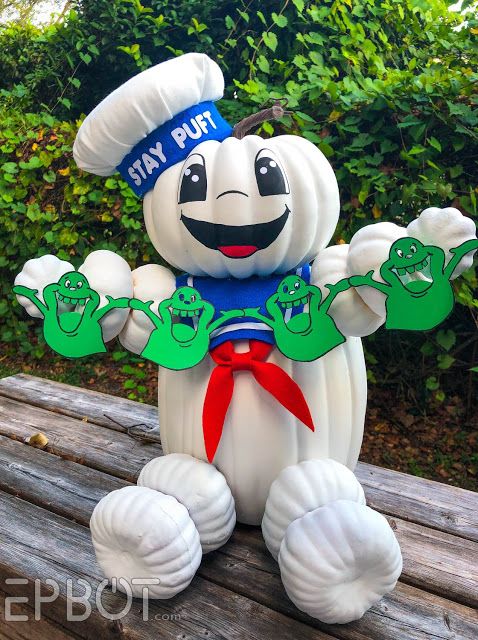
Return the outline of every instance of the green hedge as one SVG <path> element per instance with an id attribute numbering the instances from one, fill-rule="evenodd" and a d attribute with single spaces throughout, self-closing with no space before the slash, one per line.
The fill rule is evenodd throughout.
<path id="1" fill-rule="evenodd" d="M 261 135 L 285 132 L 300 133 L 321 148 L 335 168 L 341 192 L 342 214 L 334 241 L 347 240 L 358 228 L 373 221 L 388 220 L 404 225 L 427 206 L 455 206 L 476 220 L 478 136 L 477 86 L 478 52 L 474 43 L 478 21 L 450 12 L 444 0 L 338 0 L 316 3 L 299 0 L 232 3 L 224 0 L 178 1 L 99 0 L 72 3 L 75 9 L 60 23 L 41 30 L 26 24 L 0 27 L 0 107 L 0 266 L 2 270 L 1 339 L 26 348 L 24 318 L 10 301 L 9 290 L 13 277 L 27 258 L 50 252 L 77 262 L 95 247 L 117 249 L 134 266 L 157 258 L 144 232 L 140 204 L 121 180 L 80 174 L 71 160 L 71 147 L 80 116 L 133 73 L 183 51 L 200 50 L 214 56 L 225 71 L 227 90 L 220 111 L 233 123 L 272 97 L 286 97 L 293 114 L 277 125 L 264 124 Z M 418 350 L 429 390 L 438 400 L 442 398 L 443 372 L 453 370 L 446 385 L 462 384 L 469 369 L 476 365 L 477 280 L 471 272 L 458 286 L 459 309 L 441 332 L 427 336 L 388 336 L 367 342 L 372 366 L 390 340 L 387 376 L 404 375 L 403 354 L 412 362 Z M 374 373 L 383 375 L 383 364 Z"/>

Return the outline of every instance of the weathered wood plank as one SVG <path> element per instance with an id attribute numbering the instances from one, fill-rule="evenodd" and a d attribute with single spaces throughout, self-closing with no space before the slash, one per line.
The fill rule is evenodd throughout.
<path id="1" fill-rule="evenodd" d="M 425 479 L 359 462 L 355 473 L 364 488 L 368 504 L 381 512 L 410 521 L 415 522 L 471 540 L 478 541 L 478 493 Z"/>
<path id="2" fill-rule="evenodd" d="M 462 489 L 359 462 L 356 470 L 357 476 L 364 486 L 369 504 L 384 513 L 472 540 L 478 541 L 478 494 Z M 104 415 L 109 415 L 126 428 L 138 424 L 143 424 L 147 430 L 157 426 L 157 411 L 155 407 L 119 398 L 112 398 L 108 395 L 22 374 L 0 380 L 0 396 L 16 399 L 48 410 L 80 419 L 86 416 L 90 422 L 113 429 L 121 429 Z"/>
<path id="3" fill-rule="evenodd" d="M 478 636 L 478 615 L 476 611 L 405 585 L 400 585 L 359 621 L 350 625 L 329 627 L 309 618 L 295 609 L 285 595 L 278 575 L 258 570 L 247 561 L 234 560 L 222 553 L 212 553 L 203 560 L 203 569 L 214 582 L 196 577 L 190 587 L 172 600 L 151 602 L 149 623 L 141 619 L 141 602 L 136 602 L 130 614 L 121 621 L 122 638 L 179 638 L 182 634 L 187 638 L 272 638 L 280 635 L 281 639 L 324 638 L 321 632 L 345 640 L 425 640 L 438 639 L 469 640 Z M 61 596 L 44 610 L 48 617 L 86 638 L 113 638 L 118 636 L 118 626 L 100 616 L 94 604 L 95 593 L 100 579 L 87 529 L 13 497 L 0 494 L 0 536 L 4 542 L 0 547 L 0 585 L 11 594 L 33 596 L 26 586 L 3 585 L 5 577 L 26 577 L 31 587 L 35 579 L 49 578 L 58 582 Z M 81 578 L 89 583 L 94 591 L 89 599 L 92 606 L 92 616 L 83 622 L 67 622 L 66 617 L 66 588 L 68 577 L 71 581 L 73 596 L 83 595 L 84 587 L 77 581 Z M 104 594 L 104 606 L 110 611 L 122 611 L 125 597 L 107 590 Z M 251 585 L 255 585 L 257 602 L 250 599 Z M 235 594 L 227 590 L 232 582 L 235 586 Z M 78 606 L 77 613 L 81 613 L 84 607 Z M 268 609 L 269 602 L 277 611 Z"/>
<path id="4" fill-rule="evenodd" d="M 93 509 L 97 502 L 110 491 L 125 486 L 127 482 L 27 446 L 15 441 L 0 437 L 0 489 L 87 526 Z M 478 544 L 458 537 L 394 518 L 391 522 L 402 548 L 404 559 L 403 581 L 464 604 L 478 607 Z M 223 552 L 239 560 L 246 560 L 260 571 L 278 573 L 278 568 L 266 548 L 259 529 L 251 527 L 238 527 Z M 251 595 L 255 594 L 253 583 Z M 234 590 L 234 581 L 229 587 Z"/>
<path id="5" fill-rule="evenodd" d="M 71 640 L 79 638 L 77 635 L 66 631 L 56 624 L 45 618 L 38 620 L 34 620 L 35 611 L 23 604 L 13 604 L 11 607 L 11 613 L 15 616 L 21 616 L 26 617 L 26 620 L 21 621 L 17 619 L 12 619 L 6 620 L 5 599 L 9 596 L 0 590 L 0 640 Z"/>
<path id="6" fill-rule="evenodd" d="M 158 412 L 156 407 L 115 396 L 113 403 L 110 395 L 57 382 L 24 374 L 18 374 L 0 380 L 0 395 L 67 416 L 81 419 L 85 418 L 90 422 L 111 429 L 126 432 L 130 427 L 144 428 L 149 431 L 148 437 L 160 441 L 158 425 Z"/>
<path id="7" fill-rule="evenodd" d="M 41 431 L 49 438 L 48 451 L 65 458 L 79 462 L 83 462 L 89 466 L 112 475 L 134 480 L 141 469 L 148 461 L 162 453 L 160 445 L 155 443 L 146 443 L 136 440 L 125 434 L 49 411 L 4 397 L 0 397 L 0 435 L 22 441 L 33 433 Z"/>
<path id="8" fill-rule="evenodd" d="M 149 606 L 149 620 L 143 620 L 141 600 L 135 600 L 130 612 L 118 622 L 105 619 L 96 608 L 95 597 L 101 577 L 95 560 L 88 529 L 7 494 L 0 493 L 0 586 L 10 594 L 28 596 L 32 602 L 32 586 L 37 578 L 44 583 L 46 578 L 58 582 L 60 595 L 54 602 L 44 605 L 45 615 L 84 638 L 107 640 L 114 638 L 141 640 L 163 638 L 171 639 L 185 638 L 229 639 L 233 640 L 275 638 L 279 630 L 283 640 L 295 640 L 300 637 L 306 640 L 332 640 L 329 635 L 285 616 L 245 597 L 227 590 L 220 586 L 196 577 L 188 589 L 169 601 L 150 601 Z M 66 613 L 67 586 L 70 579 L 72 595 L 83 596 L 86 588 L 78 580 L 86 580 L 93 590 L 88 599 L 92 609 L 91 616 L 84 621 L 68 621 Z M 109 611 L 118 612 L 124 610 L 125 597 L 106 588 L 102 595 L 103 606 Z M 5 577 L 26 578 L 29 585 L 6 585 Z M 82 613 L 85 607 L 79 604 L 75 613 Z"/>

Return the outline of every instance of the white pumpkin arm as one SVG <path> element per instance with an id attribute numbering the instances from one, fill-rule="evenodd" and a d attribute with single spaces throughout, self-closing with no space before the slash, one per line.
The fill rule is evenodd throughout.
<path id="1" fill-rule="evenodd" d="M 385 320 L 384 314 L 378 315 L 370 309 L 354 288 L 349 288 L 348 290 L 338 293 L 332 303 L 329 312 L 330 316 L 334 319 L 338 329 L 346 336 L 355 336 L 362 337 L 373 333 Z M 348 272 L 347 260 L 349 249 L 348 245 L 343 244 L 329 247 L 320 252 L 312 265 L 311 278 L 311 283 L 321 289 L 323 300 L 329 294 L 329 290 L 325 285 L 334 284 L 344 278 L 348 278 L 352 274 Z"/>
<path id="2" fill-rule="evenodd" d="M 144 302 L 152 302 L 151 308 L 156 310 L 161 301 L 171 297 L 176 288 L 176 279 L 172 271 L 163 266 L 153 264 L 149 264 L 138 268 L 132 272 L 133 284 L 133 297 Z M 139 354 L 144 350 L 154 326 L 148 315 L 141 310 L 131 310 L 119 338 L 122 345 L 129 351 Z"/>
<path id="3" fill-rule="evenodd" d="M 458 209 L 451 207 L 443 208 L 431 207 L 424 210 L 419 217 L 408 225 L 407 232 L 409 236 L 416 238 L 426 245 L 433 245 L 442 248 L 446 253 L 445 265 L 454 257 L 450 250 L 459 246 L 467 241 L 476 239 L 476 226 L 473 220 L 463 215 Z M 453 271 L 452 280 L 472 266 L 474 253 L 470 252 L 462 258 L 457 266 Z"/>
<path id="4" fill-rule="evenodd" d="M 128 298 L 133 297 L 133 282 L 131 269 L 128 264 L 122 257 L 111 251 L 99 250 L 89 254 L 82 265 L 78 269 L 88 280 L 90 287 L 99 294 L 100 298 L 99 310 L 109 305 L 111 299 Z M 110 310 L 102 316 L 100 321 L 104 341 L 107 342 L 117 337 L 123 328 L 130 312 L 129 308 L 115 308 Z"/>

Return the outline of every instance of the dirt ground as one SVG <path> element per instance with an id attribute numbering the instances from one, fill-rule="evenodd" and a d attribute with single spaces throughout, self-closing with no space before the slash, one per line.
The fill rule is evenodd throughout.
<path id="1" fill-rule="evenodd" d="M 419 411 L 413 402 L 397 395 L 397 389 L 392 385 L 372 384 L 369 388 L 369 396 L 364 439 L 361 454 L 361 460 L 385 467 L 478 491 L 478 422 L 476 413 L 466 418 L 462 400 L 459 396 L 448 397 L 444 403 Z M 40 361 L 26 360 L 25 356 L 7 355 L 0 356 L 0 378 L 20 372 L 53 379 L 75 385 L 156 405 L 157 389 L 157 368 L 154 364 L 132 358 L 121 352 L 110 352 L 99 360 L 87 359 L 80 362 L 68 361 L 48 353 Z"/>

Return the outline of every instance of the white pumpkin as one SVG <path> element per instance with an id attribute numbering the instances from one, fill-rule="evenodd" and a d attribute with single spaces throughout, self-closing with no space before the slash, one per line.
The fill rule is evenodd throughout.
<path id="1" fill-rule="evenodd" d="M 408 235 L 421 241 L 422 243 L 441 247 L 446 252 L 446 262 L 452 257 L 448 249 L 456 247 L 468 240 L 476 239 L 476 225 L 472 219 L 463 215 L 458 209 L 451 207 L 444 208 L 430 207 L 421 212 L 418 218 L 411 222 L 407 228 Z M 453 280 L 472 265 L 475 252 L 471 252 L 463 258 L 453 274 Z"/>
<path id="2" fill-rule="evenodd" d="M 171 454 L 151 460 L 142 470 L 138 479 L 138 485 L 148 487 L 174 497 L 188 509 L 189 514 L 197 529 L 200 537 L 203 553 L 207 553 L 224 545 L 232 534 L 236 520 L 233 497 L 224 477 L 214 466 L 185 454 Z"/>
<path id="3" fill-rule="evenodd" d="M 355 288 L 351 288 L 336 297 L 331 305 L 329 313 L 333 318 L 338 328 L 344 335 L 361 337 L 369 335 L 377 330 L 385 322 L 385 316 L 374 313 L 361 297 Z M 340 244 L 325 248 L 319 253 L 312 266 L 311 275 L 312 282 L 321 289 L 324 298 L 328 295 L 329 291 L 325 285 L 335 283 L 354 274 L 350 273 L 348 260 L 349 252 L 349 244 Z"/>
<path id="4" fill-rule="evenodd" d="M 335 175 L 327 159 L 313 144 L 301 137 L 286 135 L 266 139 L 250 134 L 241 140 L 231 137 L 222 142 L 208 141 L 199 144 L 184 162 L 167 169 L 158 179 L 153 190 L 146 194 L 144 201 L 144 216 L 149 237 L 160 255 L 172 265 L 193 275 L 208 275 L 216 278 L 260 276 L 286 272 L 313 259 L 329 242 L 337 224 L 339 213 L 339 195 Z"/>
<path id="5" fill-rule="evenodd" d="M 273 482 L 267 499 L 264 517 L 262 521 L 262 531 L 266 545 L 274 558 L 278 558 L 279 550 L 287 529 L 290 524 L 307 513 L 336 500 L 349 500 L 365 505 L 365 497 L 362 487 L 351 470 L 332 459 L 307 460 L 295 465 L 285 468 Z"/>
<path id="6" fill-rule="evenodd" d="M 127 582 L 134 597 L 142 597 L 143 586 L 140 580 L 150 580 L 149 597 L 155 599 L 171 598 L 189 585 L 200 563 L 202 555 L 199 534 L 185 507 L 173 497 L 145 487 L 129 486 L 107 494 L 95 507 L 90 523 L 91 534 L 98 562 L 107 579 L 118 578 L 118 589 L 127 592 L 120 578 Z"/>
<path id="7" fill-rule="evenodd" d="M 348 255 L 348 268 L 350 275 L 365 275 L 371 270 L 375 271 L 374 278 L 379 281 L 383 282 L 379 272 L 380 266 L 388 259 L 390 247 L 396 239 L 407 236 L 407 230 L 391 222 L 381 222 L 363 227 L 353 237 L 350 243 Z M 370 309 L 377 315 L 384 318 L 386 314 L 385 307 L 385 295 L 370 286 L 361 286 L 355 290 Z"/>
<path id="8" fill-rule="evenodd" d="M 79 267 L 78 271 L 86 276 L 91 288 L 100 295 L 100 308 L 108 304 L 107 295 L 115 298 L 126 297 L 130 298 L 133 294 L 133 281 L 129 265 L 122 257 L 110 251 L 104 250 L 98 250 L 89 254 L 83 264 Z M 39 258 L 29 260 L 15 279 L 15 285 L 22 285 L 38 291 L 38 297 L 43 301 L 42 292 L 47 285 L 57 282 L 64 273 L 76 270 L 73 265 L 52 255 L 46 255 Z M 122 330 L 129 315 L 129 309 L 113 309 L 100 320 L 104 342 L 108 342 L 117 336 Z M 41 313 L 33 303 L 23 296 L 16 296 L 20 303 L 32 317 L 42 317 Z M 58 308 L 60 312 L 71 310 L 72 306 L 58 301 Z"/>
<path id="9" fill-rule="evenodd" d="M 280 548 L 279 559 L 282 580 L 287 593 L 296 606 L 310 615 L 328 624 L 345 623 L 361 618 L 368 609 L 394 588 L 402 569 L 402 560 L 400 548 L 393 532 L 384 516 L 364 505 L 347 500 L 338 500 L 307 514 L 289 525 Z"/>
<path id="10" fill-rule="evenodd" d="M 53 255 L 45 255 L 38 258 L 28 260 L 23 267 L 22 271 L 15 277 L 14 285 L 21 285 L 37 291 L 38 298 L 43 302 L 43 290 L 47 285 L 58 281 L 64 274 L 74 270 L 73 265 Z M 42 318 L 44 316 L 35 304 L 34 304 L 26 297 L 16 295 L 17 299 L 31 317 Z M 65 304 L 59 302 L 59 310 L 65 310 L 68 308 Z"/>

